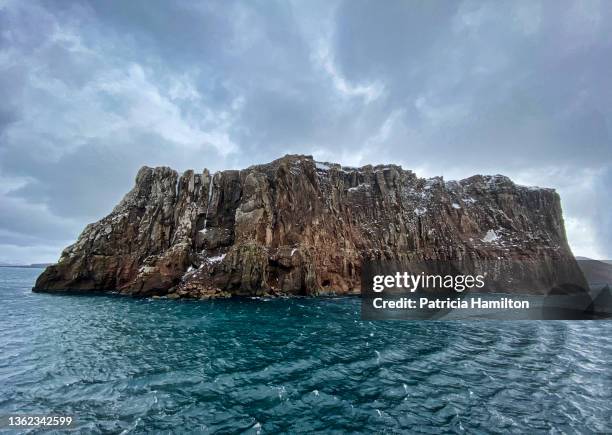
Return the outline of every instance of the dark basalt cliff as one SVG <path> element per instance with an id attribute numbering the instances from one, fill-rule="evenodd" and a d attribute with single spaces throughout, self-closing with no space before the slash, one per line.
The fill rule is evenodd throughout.
<path id="1" fill-rule="evenodd" d="M 395 165 L 350 168 L 328 163 L 317 163 L 309 156 L 286 156 L 268 164 L 210 174 L 206 169 L 201 175 L 190 170 L 181 175 L 167 167 L 143 167 L 137 174 L 135 186 L 106 218 L 86 227 L 76 243 L 65 249 L 58 263 L 47 268 L 36 282 L 35 291 L 111 291 L 140 296 L 163 295 L 200 298 L 272 294 L 308 295 L 358 293 L 361 287 L 360 267 L 368 260 L 416 261 L 469 259 L 474 262 L 507 259 L 521 261 L 551 283 L 563 281 L 566 276 L 581 275 L 566 240 L 559 197 L 554 190 L 519 186 L 505 176 L 474 176 L 464 180 L 444 182 L 442 178 L 423 179 Z"/>

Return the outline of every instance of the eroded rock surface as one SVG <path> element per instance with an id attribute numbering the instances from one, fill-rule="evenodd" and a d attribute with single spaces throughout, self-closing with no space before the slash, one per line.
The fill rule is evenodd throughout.
<path id="1" fill-rule="evenodd" d="M 459 181 L 446 182 L 441 178 L 423 179 L 396 165 L 350 167 L 316 162 L 309 156 L 286 156 L 268 164 L 253 166 L 242 171 L 232 170 L 215 173 L 187 171 L 181 176 L 168 167 L 143 167 L 137 174 L 135 186 L 106 218 L 86 227 L 76 243 L 65 249 L 58 263 L 47 268 L 36 282 L 35 291 L 59 291 L 70 290 L 113 291 L 136 296 L 169 295 L 174 298 L 183 297 L 202 298 L 273 294 L 307 295 L 359 293 L 361 285 L 360 273 L 363 262 L 369 260 L 409 261 L 471 259 L 475 261 L 510 259 L 534 263 L 534 267 L 554 262 L 565 265 L 562 271 L 551 268 L 540 273 L 552 275 L 580 273 L 566 241 L 559 196 L 551 189 L 518 186 L 505 176 L 475 176 Z"/>

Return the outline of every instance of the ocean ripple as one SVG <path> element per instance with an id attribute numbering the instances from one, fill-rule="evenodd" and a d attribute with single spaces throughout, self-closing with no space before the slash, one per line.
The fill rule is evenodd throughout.
<path id="1" fill-rule="evenodd" d="M 201 432 L 288 433 L 318 432 L 505 433 L 587 433 L 612 431 L 612 323 L 608 321 L 586 321 L 360 322 L 358 298 L 328 299 L 231 300 L 199 302 L 135 299 L 106 296 L 53 296 L 29 292 L 38 270 L 6 268 L 0 271 L 0 303 L 4 309 L 0 321 L 0 413 L 75 415 L 77 431 L 99 433 Z"/>

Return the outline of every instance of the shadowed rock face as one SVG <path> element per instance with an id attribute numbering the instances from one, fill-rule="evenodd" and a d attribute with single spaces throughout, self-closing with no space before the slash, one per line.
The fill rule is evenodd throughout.
<path id="1" fill-rule="evenodd" d="M 35 291 L 59 291 L 72 290 L 113 291 L 138 296 L 161 295 L 204 298 L 234 295 L 290 294 L 305 295 L 358 293 L 361 287 L 360 274 L 363 261 L 374 260 L 412 261 L 470 259 L 474 261 L 502 259 L 519 260 L 538 268 L 543 264 L 564 264 L 563 270 L 544 268 L 545 279 L 556 280 L 556 274 L 580 274 L 566 240 L 559 197 L 554 190 L 519 186 L 504 176 L 475 176 L 459 181 L 444 182 L 442 178 L 420 179 L 412 172 L 393 165 L 350 168 L 328 163 L 317 163 L 309 156 L 286 156 L 268 164 L 210 174 L 207 169 L 199 175 L 190 170 L 181 175 L 167 167 L 143 167 L 137 174 L 135 186 L 106 218 L 86 227 L 77 242 L 64 250 L 58 263 L 47 268 L 36 282 Z"/>

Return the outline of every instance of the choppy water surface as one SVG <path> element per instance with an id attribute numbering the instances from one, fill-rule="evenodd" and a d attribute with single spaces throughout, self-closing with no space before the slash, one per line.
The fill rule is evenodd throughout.
<path id="1" fill-rule="evenodd" d="M 0 415 L 23 413 L 76 415 L 78 431 L 140 433 L 161 432 L 237 432 L 260 433 L 330 431 L 377 432 L 385 431 L 490 433 L 495 432 L 612 432 L 612 321 L 549 322 L 361 322 L 359 299 L 238 300 L 207 302 L 184 302 L 99 296 L 53 296 L 29 292 L 39 270 L 0 268 Z"/>

